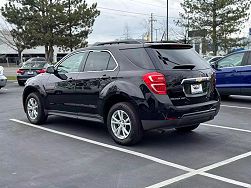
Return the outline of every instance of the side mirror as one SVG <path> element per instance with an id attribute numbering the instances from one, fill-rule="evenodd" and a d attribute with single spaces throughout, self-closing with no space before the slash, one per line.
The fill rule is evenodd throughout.
<path id="1" fill-rule="evenodd" d="M 212 68 L 216 70 L 218 69 L 218 63 L 216 62 L 212 62 L 211 65 Z"/>
<path id="2" fill-rule="evenodd" d="M 56 72 L 54 66 L 49 66 L 48 68 L 47 66 L 46 73 L 53 74 Z"/>

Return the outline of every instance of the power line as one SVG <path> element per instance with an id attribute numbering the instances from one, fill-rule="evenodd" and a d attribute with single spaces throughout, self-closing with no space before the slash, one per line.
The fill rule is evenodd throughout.
<path id="1" fill-rule="evenodd" d="M 139 12 L 135 12 L 123 10 L 110 8 L 104 7 L 98 7 L 98 9 L 108 10 L 109 11 L 120 12 L 129 14 L 140 15 L 149 16 L 149 14 L 147 13 Z M 158 15 L 155 14 L 155 17 L 161 17 L 166 18 L 166 16 Z M 168 17 L 168 19 L 179 19 L 181 18 L 175 17 Z"/>

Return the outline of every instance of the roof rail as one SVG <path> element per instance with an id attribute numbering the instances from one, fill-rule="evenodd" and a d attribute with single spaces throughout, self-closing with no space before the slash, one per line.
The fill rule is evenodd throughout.
<path id="1" fill-rule="evenodd" d="M 143 41 L 135 40 L 121 40 L 119 41 L 104 42 L 98 42 L 93 45 L 94 46 L 99 46 L 112 45 L 127 44 L 143 44 Z"/>

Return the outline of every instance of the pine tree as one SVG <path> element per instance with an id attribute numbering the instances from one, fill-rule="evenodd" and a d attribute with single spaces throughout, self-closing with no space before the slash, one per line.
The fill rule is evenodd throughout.
<path id="1" fill-rule="evenodd" d="M 221 46 L 225 51 L 232 47 L 239 46 L 241 38 L 237 37 L 240 33 L 244 27 L 244 23 L 248 20 L 250 7 L 250 0 L 185 0 L 181 5 L 184 10 L 184 13 L 180 13 L 181 18 L 184 20 L 190 20 L 188 21 L 183 21 L 181 25 L 192 30 L 198 30 L 202 31 L 205 30 L 207 31 L 207 35 L 212 41 L 212 47 L 215 56 L 218 50 L 219 44 L 221 44 Z"/>
<path id="2" fill-rule="evenodd" d="M 72 52 L 72 50 L 77 47 L 85 47 L 87 44 L 86 40 L 88 36 L 92 31 L 92 27 L 94 23 L 95 19 L 100 13 L 96 8 L 97 7 L 97 3 L 92 4 L 89 8 L 87 4 L 84 0 L 62 0 L 62 4 L 64 8 L 62 12 L 61 19 L 60 21 L 62 26 L 63 26 L 60 31 L 60 35 L 62 36 L 61 41 L 61 45 L 59 45 L 65 49 L 70 49 Z"/>

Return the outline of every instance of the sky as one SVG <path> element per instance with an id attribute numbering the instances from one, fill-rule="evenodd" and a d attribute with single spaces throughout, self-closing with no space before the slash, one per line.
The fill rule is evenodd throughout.
<path id="1" fill-rule="evenodd" d="M 157 33 L 157 38 L 160 39 L 163 34 L 163 30 L 166 26 L 166 0 L 86 0 L 87 4 L 90 5 L 93 3 L 97 2 L 98 8 L 101 12 L 100 16 L 96 20 L 93 27 L 93 31 L 88 38 L 88 42 L 91 44 L 97 42 L 110 41 L 118 39 L 124 39 L 127 34 L 132 38 L 141 39 L 143 34 L 147 32 L 149 25 L 150 27 L 149 21 L 151 13 L 153 13 L 154 23 L 154 40 L 156 37 L 156 31 Z M 179 12 L 182 10 L 179 3 L 183 0 L 169 0 L 169 24 L 171 28 L 170 31 L 170 37 L 175 36 L 174 39 L 177 38 L 177 29 L 180 30 L 174 24 L 173 20 L 179 18 Z M 0 0 L 0 7 L 4 5 L 8 1 L 4 0 Z M 178 33 L 181 35 L 182 31 Z M 126 29 L 129 32 L 125 32 Z"/>
<path id="2" fill-rule="evenodd" d="M 86 0 L 89 6 L 93 3 L 97 2 L 98 8 L 101 12 L 100 16 L 96 20 L 93 27 L 93 31 L 90 35 L 88 39 L 89 44 L 92 44 L 96 42 L 110 41 L 118 39 L 124 39 L 128 35 L 132 38 L 141 39 L 143 34 L 147 32 L 150 25 L 149 21 L 151 13 L 153 13 L 153 17 L 155 21 L 153 26 L 154 28 L 154 39 L 156 39 L 156 31 L 158 40 L 162 37 L 164 29 L 166 26 L 166 8 L 167 0 Z M 183 0 L 169 0 L 169 39 L 172 40 L 177 39 L 181 37 L 183 33 L 182 29 L 175 25 L 174 20 L 177 20 L 179 18 L 179 14 L 182 10 L 180 4 Z M 248 32 L 248 26 L 251 23 L 247 23 L 247 27 L 243 33 L 245 36 Z M 7 2 L 5 0 L 0 0 L 0 6 Z"/>

